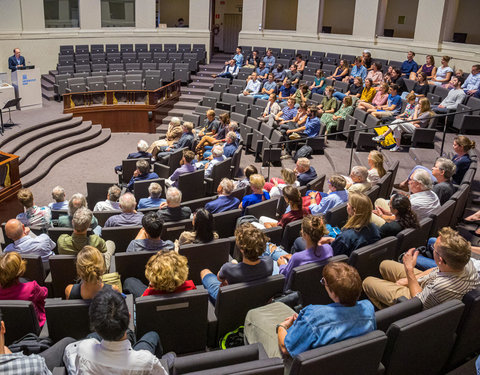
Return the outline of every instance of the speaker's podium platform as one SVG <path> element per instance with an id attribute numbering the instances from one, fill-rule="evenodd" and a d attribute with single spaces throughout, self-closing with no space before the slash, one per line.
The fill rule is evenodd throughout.
<path id="1" fill-rule="evenodd" d="M 15 90 L 16 98 L 21 98 L 18 109 L 29 109 L 42 107 L 41 75 L 39 69 L 33 67 L 29 70 L 30 66 L 25 69 L 19 70 L 11 73 L 11 80 Z"/>

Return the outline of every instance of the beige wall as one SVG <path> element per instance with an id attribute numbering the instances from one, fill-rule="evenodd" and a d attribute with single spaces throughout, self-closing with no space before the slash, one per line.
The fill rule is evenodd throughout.
<path id="1" fill-rule="evenodd" d="M 394 29 L 394 37 L 399 38 L 413 38 L 415 30 L 417 16 L 418 0 L 388 0 L 387 10 L 385 20 L 384 29 Z M 398 24 L 398 16 L 405 16 L 405 24 Z"/>
<path id="2" fill-rule="evenodd" d="M 296 30 L 297 18 L 298 0 L 266 0 L 265 17 L 265 22 L 264 29 L 273 30 Z"/>
<path id="3" fill-rule="evenodd" d="M 160 8 L 159 6 L 160 16 L 160 23 L 165 24 L 169 27 L 174 27 L 177 22 L 178 18 L 184 18 L 185 24 L 189 25 L 189 6 L 190 0 L 159 0 Z"/>
<path id="4" fill-rule="evenodd" d="M 218 34 L 214 36 L 214 46 L 218 48 L 223 52 L 223 48 L 224 20 L 224 14 L 242 14 L 240 10 L 243 6 L 243 0 L 232 0 L 228 1 L 220 0 L 215 0 L 215 14 L 219 16 L 219 18 L 215 18 L 214 23 L 219 26 L 219 30 Z"/>
<path id="5" fill-rule="evenodd" d="M 22 24 L 22 20 L 21 9 L 20 4 L 18 0 L 0 0 L 2 10 L 0 12 L 0 28 L 3 30 L 17 30 Z M 6 8 L 9 11 L 5 11 Z"/>
<path id="6" fill-rule="evenodd" d="M 325 4 L 323 12 L 323 17 L 322 26 L 332 26 L 332 34 L 352 34 L 354 20 L 355 6 L 355 0 L 325 0 Z"/>
<path id="7" fill-rule="evenodd" d="M 468 33 L 466 42 L 472 44 L 480 44 L 480 0 L 459 0 L 459 5 L 454 30 L 454 32 L 463 33 Z"/>

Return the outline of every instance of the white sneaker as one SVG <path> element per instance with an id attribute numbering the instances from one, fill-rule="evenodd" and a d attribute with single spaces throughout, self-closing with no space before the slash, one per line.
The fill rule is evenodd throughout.
<path id="1" fill-rule="evenodd" d="M 402 148 L 397 145 L 396 146 L 388 151 L 393 152 L 397 152 L 402 150 Z"/>
<path id="2" fill-rule="evenodd" d="M 385 140 L 385 137 L 382 135 L 378 135 L 380 136 L 373 137 L 372 140 L 376 142 L 381 142 Z"/>
<path id="3" fill-rule="evenodd" d="M 291 155 L 287 154 L 282 156 L 279 158 L 282 160 L 284 160 L 292 158 Z"/>

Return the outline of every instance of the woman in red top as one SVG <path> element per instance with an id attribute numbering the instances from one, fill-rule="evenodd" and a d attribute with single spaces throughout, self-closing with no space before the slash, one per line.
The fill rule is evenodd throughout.
<path id="1" fill-rule="evenodd" d="M 160 251 L 152 256 L 147 263 L 145 273 L 146 278 L 149 282 L 148 288 L 141 280 L 132 277 L 125 280 L 123 287 L 125 293 L 130 293 L 136 298 L 143 296 L 184 292 L 185 291 L 197 289 L 192 280 L 187 280 L 189 272 L 187 258 L 173 251 Z"/>
<path id="2" fill-rule="evenodd" d="M 46 320 L 45 309 L 45 300 L 48 294 L 47 288 L 39 286 L 36 281 L 26 282 L 20 282 L 19 278 L 22 277 L 26 269 L 26 261 L 22 260 L 20 254 L 16 252 L 9 252 L 0 255 L 0 300 L 21 300 L 32 301 L 36 312 L 40 328 L 44 325 Z"/>

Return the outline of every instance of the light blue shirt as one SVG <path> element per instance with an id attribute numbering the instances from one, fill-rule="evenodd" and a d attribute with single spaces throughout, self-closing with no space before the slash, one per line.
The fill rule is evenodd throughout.
<path id="1" fill-rule="evenodd" d="M 348 192 L 345 190 L 341 190 L 339 191 L 335 191 L 322 198 L 322 199 L 318 205 L 310 205 L 309 208 L 312 214 L 315 215 L 323 214 L 324 213 L 338 205 L 342 204 L 348 200 Z"/>
<path id="2" fill-rule="evenodd" d="M 266 65 L 270 70 L 270 72 L 275 64 L 276 60 L 274 56 L 273 55 L 269 57 L 267 56 L 266 55 L 263 59 L 263 63 L 264 61 Z"/>
<path id="3" fill-rule="evenodd" d="M 263 84 L 263 88 L 267 91 L 272 90 L 270 89 L 275 89 L 276 87 L 276 82 L 274 81 L 271 82 L 267 81 Z"/>
<path id="4" fill-rule="evenodd" d="M 351 307 L 347 307 L 338 303 L 334 303 L 327 305 L 309 305 L 300 311 L 298 317 L 293 324 L 288 330 L 284 343 L 289 354 L 293 357 L 306 351 L 345 340 L 349 338 L 360 336 L 375 330 L 376 328 L 375 313 L 374 308 L 371 302 L 367 300 L 361 300 Z"/>
<path id="5" fill-rule="evenodd" d="M 306 128 L 304 132 L 308 137 L 316 137 L 318 134 L 320 130 L 320 122 L 319 117 L 315 116 L 312 118 L 307 117 L 306 123 L 305 124 Z"/>
<path id="6" fill-rule="evenodd" d="M 351 75 L 353 78 L 359 76 L 361 77 L 363 81 L 364 81 L 367 75 L 367 71 L 366 67 L 362 65 L 359 67 L 356 66 L 358 65 L 354 65 L 351 71 Z"/>
<path id="7" fill-rule="evenodd" d="M 55 202 L 49 203 L 48 207 L 52 210 L 67 210 L 68 208 L 68 204 L 69 202 L 70 201 L 66 200 L 62 202 Z"/>
<path id="8" fill-rule="evenodd" d="M 215 165 L 225 160 L 226 159 L 225 155 L 221 155 L 223 156 L 213 158 L 209 163 L 209 164 L 205 171 L 205 177 L 210 177 L 212 173 L 213 167 Z"/>
<path id="9" fill-rule="evenodd" d="M 240 67 L 243 66 L 244 58 L 243 54 L 236 54 L 231 58 L 236 61 L 236 65 Z"/>
<path id="10" fill-rule="evenodd" d="M 48 262 L 50 256 L 54 254 L 53 249 L 55 248 L 56 244 L 51 240 L 47 234 L 40 234 L 39 236 L 33 237 L 28 235 L 21 238 L 13 243 L 9 244 L 5 249 L 4 252 L 9 252 L 13 251 L 17 252 L 21 255 L 40 255 L 43 262 Z"/>
<path id="11" fill-rule="evenodd" d="M 475 75 L 473 75 L 470 73 L 462 86 L 462 88 L 468 91 L 469 90 L 478 90 L 480 87 L 480 73 L 478 73 Z"/>
<path id="12" fill-rule="evenodd" d="M 141 198 L 139 201 L 137 209 L 152 208 L 157 208 L 161 205 L 159 204 L 166 202 L 166 199 L 162 198 L 152 198 L 150 197 L 146 198 Z"/>

